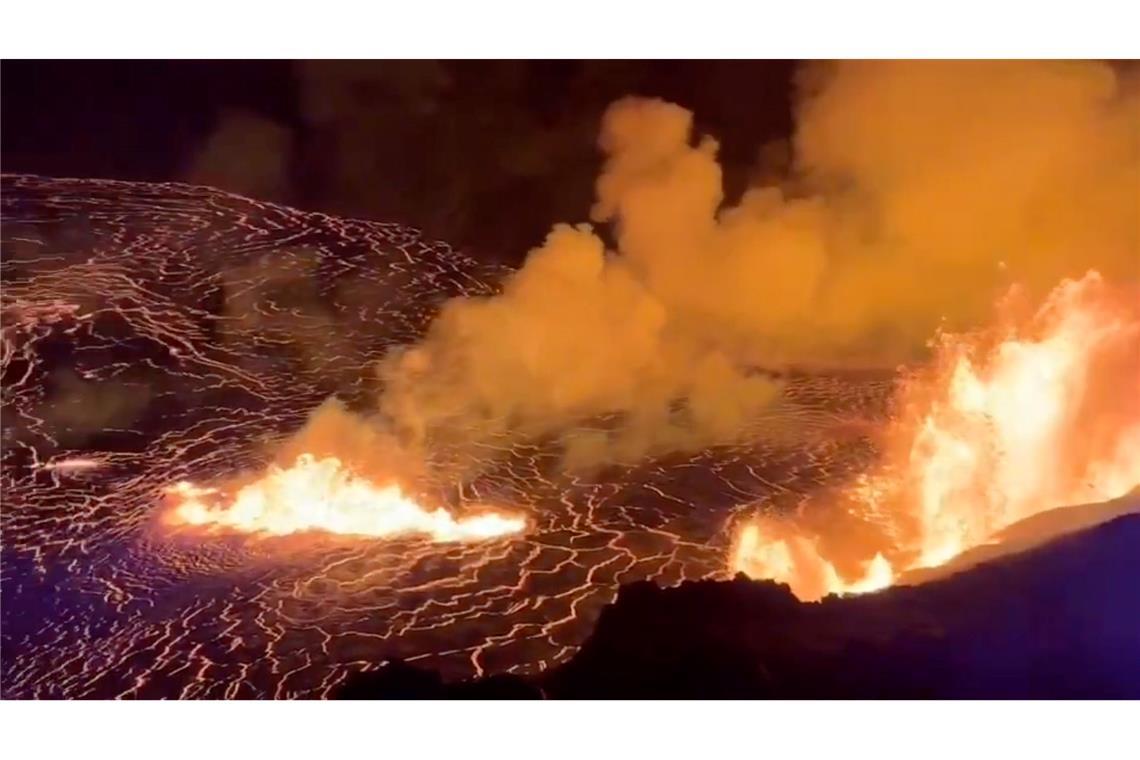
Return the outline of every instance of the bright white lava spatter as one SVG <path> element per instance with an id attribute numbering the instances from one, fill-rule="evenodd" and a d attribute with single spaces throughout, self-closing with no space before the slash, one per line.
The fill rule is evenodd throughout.
<path id="1" fill-rule="evenodd" d="M 537 672 L 572 656 L 620 584 L 649 578 L 663 585 L 724 575 L 734 516 L 762 501 L 777 510 L 794 508 L 807 495 L 863 469 L 875 454 L 859 431 L 881 419 L 890 390 L 889 378 L 815 377 L 790 381 L 781 417 L 803 440 L 731 447 L 610 470 L 587 481 L 558 474 L 556 453 L 529 446 L 488 453 L 489 468 L 472 484 L 439 486 L 453 498 L 496 504 L 528 516 L 526 534 L 473 543 L 434 543 L 427 539 L 365 540 L 314 536 L 259 540 L 225 537 L 173 538 L 155 526 L 163 491 L 178 480 L 205 482 L 263 464 L 264 442 L 289 434 L 331 392 L 358 403 L 374 395 L 372 364 L 391 346 L 416 339 L 446 296 L 490 293 L 501 274 L 407 228 L 310 214 L 193 186 L 3 177 L 2 404 L 2 691 L 4 697 L 305 697 L 326 695 L 349 672 L 399 657 L 455 678 L 490 672 Z"/>

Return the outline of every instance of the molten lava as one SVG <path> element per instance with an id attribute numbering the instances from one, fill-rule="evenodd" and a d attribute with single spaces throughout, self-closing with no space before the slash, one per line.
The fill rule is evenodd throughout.
<path id="1" fill-rule="evenodd" d="M 875 590 L 889 585 L 907 570 L 941 565 L 968 549 L 994 540 L 994 535 L 1015 522 L 1060 505 L 1108 500 L 1124 495 L 1140 483 L 1140 301 L 1120 296 L 1095 272 L 1061 283 L 1027 320 L 1011 317 L 1012 301 L 1003 302 L 1001 327 L 977 334 L 940 336 L 932 370 L 902 383 L 900 411 L 889 427 L 883 465 L 856 481 L 840 499 L 845 512 L 830 525 L 809 527 L 804 520 L 759 519 L 740 528 L 732 558 L 733 569 L 756 578 L 770 578 L 787 584 L 802 599 Z"/>
<path id="2" fill-rule="evenodd" d="M 176 484 L 167 491 L 176 504 L 166 518 L 172 524 L 277 536 L 309 531 L 361 536 L 384 537 L 423 533 L 438 542 L 482 540 L 522 531 L 526 521 L 518 516 L 489 512 L 457 518 L 442 508 L 429 511 L 404 494 L 397 484 L 378 486 L 354 474 L 335 457 L 318 458 L 302 454 L 287 470 L 273 465 L 262 478 L 240 487 L 231 499 L 226 499 L 220 489 L 200 487 L 185 481 Z"/>

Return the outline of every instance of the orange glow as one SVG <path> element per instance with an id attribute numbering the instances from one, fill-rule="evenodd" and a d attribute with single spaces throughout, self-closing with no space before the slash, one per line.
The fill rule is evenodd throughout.
<path id="1" fill-rule="evenodd" d="M 167 517 L 170 524 L 275 536 L 311 531 L 360 536 L 383 537 L 423 533 L 438 542 L 483 540 L 522 531 L 526 521 L 520 516 L 489 512 L 458 518 L 441 508 L 429 511 L 404 494 L 397 484 L 378 486 L 352 473 L 335 456 L 318 459 L 305 453 L 287 470 L 273 465 L 264 476 L 238 489 L 233 498 L 227 500 L 219 489 L 200 487 L 185 481 L 178 483 L 166 491 L 176 504 Z"/>
<path id="2" fill-rule="evenodd" d="M 889 427 L 883 465 L 849 487 L 839 500 L 860 530 L 809 528 L 800 521 L 761 518 L 741 527 L 732 559 L 733 569 L 756 578 L 771 578 L 789 585 L 800 599 L 817 599 L 830 593 L 855 593 L 886 587 L 907 570 L 941 565 L 968 549 L 992 541 L 995 534 L 1014 523 L 1057 506 L 1108 500 L 1124 495 L 1140 483 L 1140 317 L 1136 299 L 1120 299 L 1095 271 L 1081 279 L 1062 282 L 1030 318 L 1018 321 L 1010 316 L 1011 303 L 1003 304 L 1002 326 L 979 334 L 941 336 L 931 372 L 904 381 L 899 414 Z"/>
<path id="3" fill-rule="evenodd" d="M 757 520 L 743 526 L 738 536 L 732 559 L 733 570 L 755 578 L 771 578 L 789 585 L 794 593 L 802 599 L 817 599 L 828 594 L 855 594 L 872 592 L 890 586 L 894 580 L 894 570 L 883 554 L 877 552 L 856 579 L 847 580 L 842 577 L 833 564 L 823 557 L 815 539 L 788 530 L 789 526 L 769 521 Z"/>

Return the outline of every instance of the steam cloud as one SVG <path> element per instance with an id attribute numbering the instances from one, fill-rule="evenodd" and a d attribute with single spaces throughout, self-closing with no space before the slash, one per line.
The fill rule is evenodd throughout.
<path id="1" fill-rule="evenodd" d="M 589 225 L 558 224 L 494 298 L 458 298 L 444 305 L 422 342 L 392 354 L 379 367 L 385 390 L 379 401 L 380 418 L 407 446 L 428 451 L 462 442 L 557 436 L 564 442 L 568 467 L 634 459 L 650 453 L 731 441 L 778 397 L 779 385 L 757 367 L 894 363 L 919 357 L 936 329 L 964 330 L 985 319 L 996 296 L 1014 282 L 1039 296 L 1062 279 L 1096 267 L 1110 280 L 1134 282 L 1140 272 L 1140 102 L 1135 85 L 1108 64 L 1071 62 L 846 62 L 810 65 L 801 71 L 793 163 L 781 178 L 750 188 L 734 203 L 725 198 L 715 139 L 693 136 L 693 114 L 672 103 L 630 97 L 613 104 L 602 119 L 599 145 L 605 156 L 591 219 L 613 227 L 616 251 Z"/>

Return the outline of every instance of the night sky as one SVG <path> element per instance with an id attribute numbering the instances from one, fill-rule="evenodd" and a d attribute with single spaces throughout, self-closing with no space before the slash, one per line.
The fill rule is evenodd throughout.
<path id="1" fill-rule="evenodd" d="M 662 97 L 695 111 L 698 129 L 718 137 L 730 197 L 764 166 L 780 165 L 791 129 L 794 61 L 6 61 L 3 65 L 3 172 L 152 181 L 181 180 L 202 183 L 311 210 L 410 224 L 463 247 L 480 259 L 513 263 L 539 241 L 554 221 L 585 221 L 600 161 L 595 143 L 600 116 L 609 103 L 629 93 Z"/>

